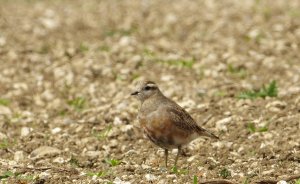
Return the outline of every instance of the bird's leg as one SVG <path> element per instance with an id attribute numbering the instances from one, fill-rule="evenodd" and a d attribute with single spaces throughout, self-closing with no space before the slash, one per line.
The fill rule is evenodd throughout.
<path id="1" fill-rule="evenodd" d="M 177 161 L 179 156 L 181 152 L 181 146 L 178 146 L 178 152 L 175 159 L 175 168 L 177 165 Z"/>
<path id="2" fill-rule="evenodd" d="M 165 149 L 165 165 L 167 169 L 167 165 L 168 153 L 168 149 Z"/>

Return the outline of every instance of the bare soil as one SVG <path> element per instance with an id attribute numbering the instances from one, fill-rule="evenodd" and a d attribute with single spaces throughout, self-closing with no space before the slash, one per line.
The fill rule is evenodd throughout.
<path id="1" fill-rule="evenodd" d="M 133 0 L 111 1 L 89 0 L 59 0 L 55 1 L 19 0 L 10 1 L 0 0 L 0 183 L 114 183 L 118 184 L 135 183 L 193 183 L 197 178 L 199 183 L 212 180 L 225 179 L 233 183 L 253 183 L 263 180 L 280 181 L 300 174 L 300 4 L 299 0 L 273 0 L 225 1 Z M 201 126 L 213 132 L 220 137 L 221 141 L 215 141 L 200 137 L 185 147 L 186 156 L 180 156 L 177 173 L 171 169 L 177 151 L 172 152 L 169 161 L 171 167 L 165 170 L 163 151 L 144 137 L 137 121 L 139 102 L 129 96 L 137 81 L 148 79 L 157 82 L 164 94 L 177 102 L 189 112 Z M 247 99 L 237 98 L 242 91 L 257 90 L 271 83 L 275 80 L 278 87 L 278 95 L 274 97 Z M 297 180 L 290 179 L 291 184 Z"/>

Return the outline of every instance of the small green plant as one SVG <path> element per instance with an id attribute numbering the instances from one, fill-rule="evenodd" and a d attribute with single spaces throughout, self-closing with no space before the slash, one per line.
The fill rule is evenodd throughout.
<path id="1" fill-rule="evenodd" d="M 295 184 L 300 184 L 300 179 L 297 179 L 295 182 Z"/>
<path id="2" fill-rule="evenodd" d="M 248 127 L 249 132 L 253 133 L 256 132 L 264 132 L 268 131 L 268 123 L 264 126 L 260 127 L 256 127 L 254 123 L 252 122 L 251 122 L 247 124 L 247 129 Z"/>
<path id="3" fill-rule="evenodd" d="M 194 174 L 193 180 L 193 184 L 198 184 L 198 177 L 195 175 Z"/>
<path id="4" fill-rule="evenodd" d="M 227 168 L 223 168 L 220 172 L 220 176 L 225 179 L 229 177 L 231 177 L 231 173 Z"/>
<path id="5" fill-rule="evenodd" d="M 79 165 L 80 165 L 78 160 L 73 156 L 72 156 L 69 162 L 71 165 L 71 166 L 75 167 L 79 167 Z"/>
<path id="6" fill-rule="evenodd" d="M 300 14 L 299 9 L 291 9 L 288 13 L 289 16 L 295 18 L 296 18 L 300 17 Z"/>
<path id="7" fill-rule="evenodd" d="M 173 168 L 172 166 L 171 172 L 175 174 L 183 174 L 184 175 L 188 173 L 188 170 L 182 169 L 178 169 L 175 165 Z"/>
<path id="8" fill-rule="evenodd" d="M 11 171 L 6 171 L 2 174 L 0 174 L 0 181 L 3 180 L 7 179 L 8 178 L 13 177 L 20 181 L 20 183 L 27 183 L 35 180 L 36 177 L 33 175 L 23 174 L 22 176 L 22 174 L 17 172 L 15 173 Z"/>
<path id="9" fill-rule="evenodd" d="M 139 78 L 141 76 L 137 73 L 133 73 L 131 76 L 131 80 L 134 80 Z"/>
<path id="10" fill-rule="evenodd" d="M 90 172 L 86 173 L 87 176 L 91 176 L 91 177 L 95 176 L 98 177 L 102 177 L 107 176 L 107 172 L 101 171 L 97 172 Z"/>
<path id="11" fill-rule="evenodd" d="M 103 45 L 99 47 L 99 50 L 105 52 L 111 51 L 110 50 L 109 46 L 107 46 L 107 45 Z"/>
<path id="12" fill-rule="evenodd" d="M 256 91 L 251 90 L 249 91 L 243 92 L 237 96 L 239 97 L 237 98 L 244 99 L 254 99 L 259 97 L 263 98 L 268 97 L 277 97 L 278 93 L 278 89 L 276 81 L 272 81 L 267 87 L 265 86 L 263 86 L 260 90 Z"/>
<path id="13" fill-rule="evenodd" d="M 49 53 L 50 49 L 50 45 L 46 44 L 42 45 L 38 52 L 38 53 L 42 54 L 45 54 Z"/>
<path id="14" fill-rule="evenodd" d="M 216 93 L 215 91 L 213 95 L 217 97 L 224 97 L 228 94 L 227 93 L 226 91 L 216 91 Z"/>
<path id="15" fill-rule="evenodd" d="M 157 62 L 164 64 L 172 66 L 175 66 L 183 68 L 192 68 L 195 61 L 193 59 L 191 60 L 180 59 L 178 60 L 173 60 L 159 61 Z"/>
<path id="16" fill-rule="evenodd" d="M 105 159 L 105 162 L 111 166 L 116 166 L 120 164 L 121 162 L 121 161 L 114 159 Z"/>
<path id="17" fill-rule="evenodd" d="M 256 131 L 256 128 L 254 123 L 248 123 L 247 126 L 248 130 L 253 133 Z"/>
<path id="18" fill-rule="evenodd" d="M 246 178 L 243 182 L 243 184 L 249 184 L 249 178 L 247 176 Z"/>
<path id="19" fill-rule="evenodd" d="M 14 176 L 14 173 L 10 171 L 8 171 L 4 172 L 4 173 L 0 175 L 0 180 Z"/>
<path id="20" fill-rule="evenodd" d="M 11 102 L 7 99 L 4 99 L 0 98 L 0 105 L 4 106 L 8 106 L 10 103 Z"/>
<path id="21" fill-rule="evenodd" d="M 105 31 L 105 35 L 109 37 L 117 35 L 125 36 L 129 36 L 131 35 L 137 31 L 137 28 L 133 27 L 129 29 L 118 29 L 110 30 L 106 32 Z"/>
<path id="22" fill-rule="evenodd" d="M 86 103 L 86 102 L 85 98 L 81 97 L 78 97 L 74 99 L 68 101 L 68 104 L 77 110 L 81 110 L 85 107 Z"/>
<path id="23" fill-rule="evenodd" d="M 154 58 L 155 57 L 155 53 L 152 51 L 146 48 L 143 50 L 143 55 L 147 57 Z"/>
<path id="24" fill-rule="evenodd" d="M 2 139 L 4 140 L 0 141 L 0 149 L 5 149 L 9 148 L 11 144 L 8 139 Z"/>
<path id="25" fill-rule="evenodd" d="M 59 116 L 64 116 L 68 113 L 67 109 L 62 109 L 64 110 L 60 110 L 58 113 Z"/>
<path id="26" fill-rule="evenodd" d="M 103 130 L 99 132 L 95 132 L 93 129 L 92 135 L 94 135 L 98 140 L 102 140 L 106 138 L 111 130 L 112 130 L 112 125 L 107 126 L 104 130 Z"/>
<path id="27" fill-rule="evenodd" d="M 87 52 L 89 49 L 90 48 L 86 45 L 82 43 L 81 43 L 79 47 L 80 52 Z"/>
<path id="28" fill-rule="evenodd" d="M 246 74 L 246 70 L 242 67 L 234 67 L 233 65 L 229 64 L 228 63 L 227 70 L 228 72 L 233 75 L 241 78 L 245 78 L 247 73 Z"/>
<path id="29" fill-rule="evenodd" d="M 31 182 L 29 181 L 34 181 L 37 177 L 33 175 L 27 175 L 29 174 L 22 175 L 18 173 L 14 175 L 18 178 L 16 179 L 18 179 L 25 182 L 26 183 Z"/>

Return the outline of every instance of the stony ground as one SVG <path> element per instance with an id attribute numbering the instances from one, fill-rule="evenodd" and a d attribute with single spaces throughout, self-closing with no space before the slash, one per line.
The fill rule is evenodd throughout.
<path id="1" fill-rule="evenodd" d="M 114 183 L 118 184 L 137 183 L 198 183 L 218 179 L 225 179 L 233 183 L 252 183 L 262 180 L 281 180 L 300 174 L 300 4 L 299 0 L 273 0 L 221 1 L 137 0 L 107 1 L 61 0 L 57 1 L 17 0 L 12 1 L 0 0 L 0 183 Z M 165 95 L 173 99 L 190 112 L 200 125 L 220 136 L 221 140 L 217 141 L 201 138 L 194 141 L 185 148 L 186 156 L 180 156 L 178 170 L 164 169 L 163 150 L 153 145 L 143 136 L 136 118 L 140 103 L 129 95 L 137 82 L 146 79 L 156 81 Z M 169 163 L 173 164 L 176 151 L 173 150 Z M 290 178 L 291 183 L 297 182 Z"/>

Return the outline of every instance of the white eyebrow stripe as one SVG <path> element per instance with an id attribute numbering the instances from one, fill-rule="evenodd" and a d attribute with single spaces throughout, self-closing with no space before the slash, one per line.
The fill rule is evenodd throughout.
<path id="1" fill-rule="evenodd" d="M 146 86 L 152 87 L 156 87 L 156 85 L 151 83 L 147 84 Z"/>

